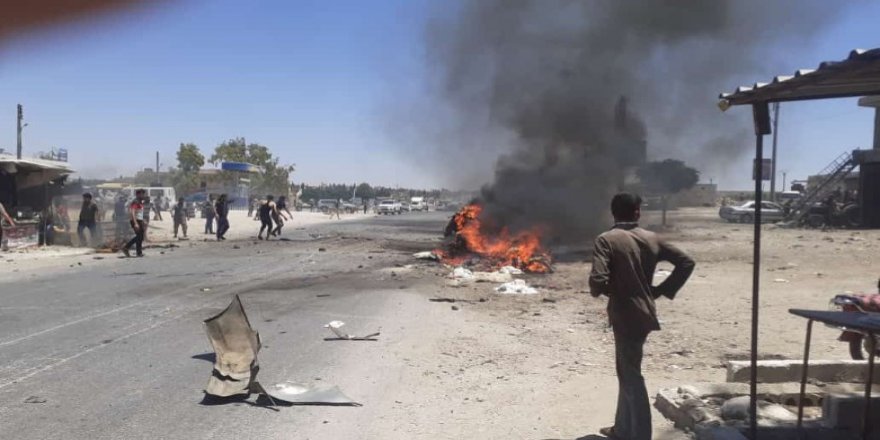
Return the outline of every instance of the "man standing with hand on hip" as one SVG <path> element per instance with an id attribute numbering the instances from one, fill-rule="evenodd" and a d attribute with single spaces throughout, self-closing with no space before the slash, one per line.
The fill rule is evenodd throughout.
<path id="1" fill-rule="evenodd" d="M 611 208 L 615 223 L 614 227 L 597 238 L 594 245 L 593 265 L 589 280 L 592 296 L 608 295 L 608 314 L 614 335 L 616 363 L 619 390 L 614 427 L 600 429 L 600 433 L 612 439 L 629 440 L 650 440 L 652 433 L 650 406 L 644 379 L 641 373 L 643 347 L 649 333 L 660 329 L 655 306 L 655 299 L 661 296 L 673 299 L 678 291 L 685 283 L 694 269 L 695 262 L 682 251 L 660 239 L 657 235 L 638 226 L 642 199 L 635 194 L 621 193 L 613 197 Z M 658 261 L 669 261 L 675 268 L 666 280 L 656 287 L 651 284 Z"/>

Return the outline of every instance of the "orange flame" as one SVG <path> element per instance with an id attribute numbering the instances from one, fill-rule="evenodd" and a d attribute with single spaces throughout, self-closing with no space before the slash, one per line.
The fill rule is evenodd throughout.
<path id="1" fill-rule="evenodd" d="M 485 234 L 481 217 L 483 206 L 473 203 L 463 207 L 453 218 L 457 242 L 463 245 L 462 253 L 454 252 L 438 251 L 442 259 L 447 263 L 457 265 L 462 263 L 471 256 L 475 254 L 486 260 L 495 267 L 512 266 L 528 272 L 539 273 L 550 272 L 549 255 L 541 246 L 541 230 L 537 227 L 530 230 L 521 231 L 511 234 L 506 227 L 501 228 L 496 234 Z"/>

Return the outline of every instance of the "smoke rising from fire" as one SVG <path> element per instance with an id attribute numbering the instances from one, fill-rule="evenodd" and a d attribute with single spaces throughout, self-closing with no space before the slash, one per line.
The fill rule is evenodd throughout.
<path id="1" fill-rule="evenodd" d="M 797 38 L 801 48 L 806 38 L 834 20 L 840 9 L 818 0 L 636 1 L 606 0 L 576 1 L 552 0 L 475 0 L 457 4 L 453 13 L 438 14 L 428 28 L 427 54 L 435 90 L 450 109 L 440 120 L 453 119 L 459 148 L 443 150 L 452 165 L 470 161 L 484 150 L 499 148 L 491 141 L 504 143 L 502 156 L 496 161 L 494 181 L 482 189 L 487 217 L 515 230 L 542 224 L 556 241 L 590 237 L 607 226 L 608 199 L 626 180 L 627 170 L 648 158 L 678 157 L 709 175 L 720 176 L 729 161 L 748 151 L 750 128 L 748 111 L 723 116 L 714 105 L 718 91 L 730 89 L 744 73 L 749 79 L 778 65 L 768 54 Z"/>

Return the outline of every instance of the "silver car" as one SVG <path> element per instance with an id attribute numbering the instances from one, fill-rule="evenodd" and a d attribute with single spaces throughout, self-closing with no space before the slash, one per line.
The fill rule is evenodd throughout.
<path id="1" fill-rule="evenodd" d="M 754 219 L 754 215 L 755 201 L 750 201 L 738 206 L 722 206 L 718 214 L 721 218 L 730 222 L 745 223 L 753 223 Z M 762 201 L 761 211 L 762 223 L 783 221 L 785 215 L 783 207 L 777 203 Z"/>

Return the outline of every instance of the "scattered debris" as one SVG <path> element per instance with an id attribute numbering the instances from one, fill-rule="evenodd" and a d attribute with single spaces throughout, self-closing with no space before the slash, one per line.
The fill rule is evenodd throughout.
<path id="1" fill-rule="evenodd" d="M 782 278 L 777 278 L 773 280 L 775 281 L 773 282 L 778 283 L 789 283 L 790 281 L 786 279 Z"/>
<path id="2" fill-rule="evenodd" d="M 530 286 L 523 280 L 519 279 L 513 281 L 505 283 L 495 288 L 495 291 L 502 294 L 537 294 L 538 292 L 536 289 Z"/>
<path id="3" fill-rule="evenodd" d="M 335 405 L 362 406 L 347 396 L 336 386 L 319 388 L 313 388 L 302 384 L 291 382 L 284 382 L 275 385 L 269 390 L 264 390 L 268 396 L 276 400 L 292 404 L 315 404 L 319 403 L 324 404 Z"/>
<path id="4" fill-rule="evenodd" d="M 440 257 L 432 251 L 425 251 L 421 252 L 418 252 L 414 254 L 413 253 L 413 257 L 420 260 L 424 260 L 439 261 Z"/>
<path id="5" fill-rule="evenodd" d="M 319 404 L 361 406 L 345 395 L 336 387 L 314 388 L 291 382 L 286 382 L 274 385 L 271 392 L 265 389 L 255 378 L 259 370 L 257 354 L 261 347 L 260 335 L 251 327 L 238 295 L 235 295 L 229 306 L 221 313 L 204 321 L 209 339 L 215 351 L 215 361 L 211 377 L 205 389 L 206 394 L 217 397 L 226 397 L 255 394 L 264 395 L 276 406 L 276 401 L 292 404 Z"/>
<path id="6" fill-rule="evenodd" d="M 346 324 L 341 321 L 332 321 L 322 326 L 328 329 L 335 334 L 338 338 L 325 338 L 325 340 L 343 340 L 366 341 L 377 341 L 376 337 L 380 335 L 378 331 L 374 333 L 363 336 L 353 336 L 346 333 L 340 329 Z"/>
<path id="7" fill-rule="evenodd" d="M 213 396 L 224 397 L 239 395 L 248 395 L 255 391 L 254 387 L 256 375 L 259 369 L 257 358 L 257 354 L 261 346 L 259 334 L 252 329 L 242 306 L 239 296 L 235 295 L 229 306 L 221 313 L 204 321 L 205 326 L 208 337 L 216 354 L 212 375 L 205 389 L 206 393 Z"/>
<path id="8" fill-rule="evenodd" d="M 451 308 L 453 311 L 457 311 L 460 310 L 460 307 L 456 305 L 452 305 Z"/>
<path id="9" fill-rule="evenodd" d="M 463 267 L 456 267 L 450 275 L 451 278 L 456 279 L 473 279 L 474 276 L 472 271 Z"/>
<path id="10" fill-rule="evenodd" d="M 204 287 L 199 290 L 202 292 L 207 292 L 211 291 L 211 289 L 207 287 Z"/>
<path id="11" fill-rule="evenodd" d="M 36 396 L 30 396 L 24 400 L 24 403 L 39 404 L 48 402 L 47 401 L 47 399 L 42 397 Z"/>
<path id="12" fill-rule="evenodd" d="M 330 294 L 318 294 L 315 296 L 320 298 L 324 297 L 329 297 L 332 295 Z"/>
<path id="13" fill-rule="evenodd" d="M 326 250 L 326 248 L 320 247 L 322 248 L 318 248 L 318 252 L 325 252 Z"/>
<path id="14" fill-rule="evenodd" d="M 521 269 L 511 266 L 503 266 L 497 271 L 500 273 L 512 275 L 520 275 L 524 273 Z"/>

